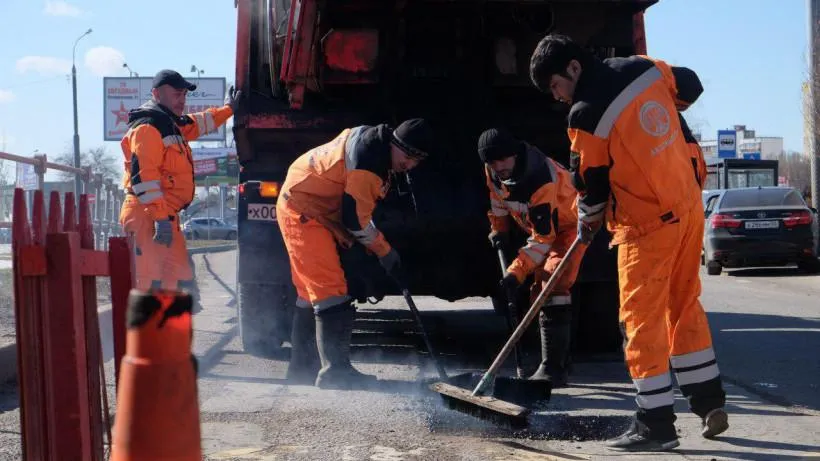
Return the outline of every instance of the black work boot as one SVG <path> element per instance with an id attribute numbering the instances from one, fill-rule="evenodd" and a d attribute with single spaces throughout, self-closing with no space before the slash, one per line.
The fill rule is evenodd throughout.
<path id="1" fill-rule="evenodd" d="M 316 314 L 316 339 L 322 367 L 318 374 L 315 384 L 318 388 L 329 389 L 342 389 L 365 388 L 376 383 L 377 380 L 375 376 L 363 374 L 354 368 L 350 362 L 350 345 L 355 314 L 355 308 L 347 301 L 337 305 L 321 311 Z"/>
<path id="2" fill-rule="evenodd" d="M 541 338 L 541 363 L 535 373 L 527 379 L 532 380 L 545 380 L 551 382 L 553 388 L 567 386 L 571 329 L 571 305 L 567 304 L 557 305 L 545 305 L 539 314 L 539 323 Z"/>
<path id="3" fill-rule="evenodd" d="M 292 348 L 286 378 L 290 382 L 294 384 L 314 384 L 319 370 L 321 366 L 317 347 L 316 334 L 316 323 L 314 317 L 313 306 L 308 307 L 298 307 L 294 309 L 291 339 Z"/>
<path id="4" fill-rule="evenodd" d="M 187 292 L 191 295 L 193 302 L 192 310 L 192 314 L 198 313 L 202 311 L 202 306 L 200 300 L 200 293 L 198 285 L 195 280 L 185 280 L 179 281 L 177 283 L 178 288 Z"/>

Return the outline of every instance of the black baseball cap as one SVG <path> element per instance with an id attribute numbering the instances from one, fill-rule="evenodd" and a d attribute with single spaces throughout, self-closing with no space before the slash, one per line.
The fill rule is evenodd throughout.
<path id="1" fill-rule="evenodd" d="M 193 91 L 198 87 L 185 79 L 176 71 L 165 69 L 158 72 L 154 77 L 152 87 L 157 88 L 166 84 L 171 86 L 176 89 L 186 89 L 189 91 Z"/>

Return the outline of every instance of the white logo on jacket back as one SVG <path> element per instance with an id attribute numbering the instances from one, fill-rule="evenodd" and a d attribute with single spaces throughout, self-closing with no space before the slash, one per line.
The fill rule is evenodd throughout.
<path id="1" fill-rule="evenodd" d="M 653 100 L 643 104 L 640 110 L 640 123 L 644 131 L 655 137 L 661 137 L 668 133 L 670 126 L 670 114 L 663 105 Z"/>

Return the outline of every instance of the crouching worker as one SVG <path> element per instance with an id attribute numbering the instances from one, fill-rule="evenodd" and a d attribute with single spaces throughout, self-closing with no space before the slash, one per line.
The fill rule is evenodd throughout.
<path id="1" fill-rule="evenodd" d="M 535 147 L 519 140 L 503 129 L 489 129 L 480 136 L 478 143 L 478 154 L 486 165 L 485 170 L 491 201 L 491 209 L 488 213 L 491 230 L 489 238 L 493 246 L 505 246 L 509 240 L 510 217 L 530 235 L 525 246 L 520 249 L 517 256 L 508 267 L 502 281 L 506 293 L 514 292 L 530 274 L 534 274 L 534 282 L 530 290 L 530 303 L 534 302 L 538 295 L 562 260 L 577 235 L 577 193 L 572 184 L 570 173 Z M 577 276 L 586 246 L 582 244 L 574 255 L 562 277 L 538 315 L 541 339 L 541 363 L 529 380 L 549 380 L 554 387 L 565 386 L 567 381 L 571 326 L 571 289 Z"/>
<path id="2" fill-rule="evenodd" d="M 277 218 L 289 257 L 293 281 L 298 295 L 292 330 L 292 350 L 287 379 L 295 383 L 315 383 L 317 387 L 341 389 L 366 386 L 376 382 L 375 377 L 361 373 L 350 364 L 350 343 L 355 314 L 336 244 L 346 247 L 356 241 L 375 254 L 388 274 L 403 284 L 400 256 L 375 226 L 371 218 L 377 201 L 384 198 L 389 190 L 391 173 L 404 173 L 414 168 L 429 155 L 433 145 L 432 129 L 424 119 L 413 119 L 404 122 L 394 130 L 383 124 L 376 126 L 360 126 L 342 131 L 336 138 L 303 154 L 290 166 L 277 203 Z"/>

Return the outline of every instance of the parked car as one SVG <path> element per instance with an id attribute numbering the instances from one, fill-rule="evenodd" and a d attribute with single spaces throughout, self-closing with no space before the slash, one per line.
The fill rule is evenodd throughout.
<path id="1" fill-rule="evenodd" d="M 237 238 L 237 228 L 236 224 L 228 224 L 219 218 L 192 218 L 183 225 L 183 231 L 187 239 L 233 240 Z"/>
<path id="2" fill-rule="evenodd" d="M 791 187 L 753 187 L 722 190 L 719 194 L 711 195 L 706 199 L 705 212 L 706 219 L 703 260 L 709 275 L 719 275 L 724 267 L 728 268 L 797 265 L 802 271 L 817 272 L 820 268 L 817 245 L 818 237 L 818 211 L 808 206 L 798 191 Z"/>

